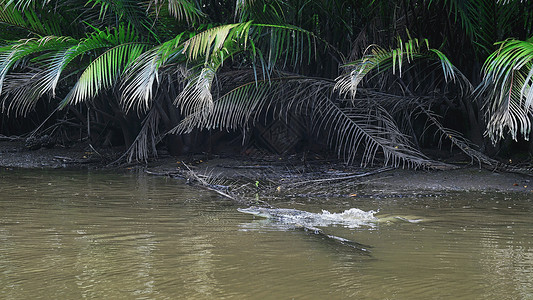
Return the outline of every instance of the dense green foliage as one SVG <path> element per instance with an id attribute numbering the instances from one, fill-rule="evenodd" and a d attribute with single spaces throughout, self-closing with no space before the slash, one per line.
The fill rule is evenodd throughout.
<path id="1" fill-rule="evenodd" d="M 245 136 L 258 120 L 277 118 L 287 120 L 296 115 L 307 122 L 308 136 L 324 137 L 347 161 L 370 165 L 378 155 L 383 156 L 386 164 L 415 166 L 434 165 L 419 149 L 445 144 L 457 147 L 472 158 L 490 164 L 491 160 L 482 153 L 503 139 L 530 139 L 533 110 L 533 3 L 526 1 L 434 1 L 413 1 L 241 0 L 233 1 L 157 0 L 0 0 L 1 43 L 0 52 L 0 98 L 3 132 L 11 131 L 7 117 L 22 118 L 37 110 L 37 115 L 53 113 L 56 124 L 48 129 L 57 135 L 66 126 L 79 126 L 90 142 L 105 145 L 123 143 L 128 146 L 127 159 L 143 160 L 155 153 L 156 144 L 165 138 L 170 147 L 184 148 L 184 134 L 196 129 L 238 130 Z"/>

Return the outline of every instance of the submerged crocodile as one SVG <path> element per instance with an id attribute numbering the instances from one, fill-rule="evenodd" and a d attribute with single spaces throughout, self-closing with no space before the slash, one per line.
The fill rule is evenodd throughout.
<path id="1" fill-rule="evenodd" d="M 314 213 L 312 213 L 295 209 L 272 208 L 268 208 L 252 206 L 248 208 L 242 209 L 237 209 L 238 211 L 249 214 L 270 219 L 275 219 L 284 223 L 297 223 L 301 222 L 303 223 L 312 222 Z"/>
<path id="2" fill-rule="evenodd" d="M 321 214 L 313 213 L 294 209 L 272 208 L 268 208 L 253 206 L 245 209 L 238 208 L 238 211 L 269 219 L 284 225 L 289 225 L 293 228 L 300 229 L 328 238 L 328 239 L 356 249 L 365 253 L 369 253 L 370 246 L 365 245 L 337 236 L 324 233 L 322 229 L 315 226 L 327 226 L 335 224 L 349 225 L 353 225 L 357 218 L 354 217 L 354 211 L 362 215 L 358 220 L 357 227 L 368 221 L 375 220 L 373 216 L 374 211 L 366 212 L 356 209 L 348 210 L 340 214 L 332 214 L 326 211 Z M 349 218 L 350 214 L 353 217 Z"/>
<path id="3" fill-rule="evenodd" d="M 374 215 L 376 211 L 364 211 L 359 209 L 353 208 L 340 213 L 331 213 L 328 211 L 323 210 L 322 213 L 313 213 L 296 209 L 270 208 L 251 206 L 250 208 L 238 209 L 238 211 L 270 219 L 274 219 L 280 222 L 290 224 L 298 224 L 305 225 L 310 227 L 321 226 L 340 225 L 346 227 L 355 228 L 353 227 L 368 226 L 373 227 L 378 220 Z"/>

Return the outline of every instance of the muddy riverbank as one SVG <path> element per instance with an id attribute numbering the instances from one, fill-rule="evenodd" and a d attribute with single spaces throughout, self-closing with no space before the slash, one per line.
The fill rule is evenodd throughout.
<path id="1" fill-rule="evenodd" d="M 471 165 L 451 170 L 417 170 L 370 168 L 361 169 L 355 166 L 346 166 L 340 161 L 313 159 L 303 161 L 300 156 L 264 156 L 260 157 L 238 156 L 227 157 L 199 155 L 182 157 L 173 157 L 166 155 L 146 164 L 128 166 L 129 169 L 145 171 L 152 174 L 176 177 L 185 177 L 189 168 L 214 184 L 219 183 L 226 184 L 230 182 L 235 187 L 242 186 L 249 191 L 255 189 L 260 192 L 281 192 L 302 195 L 327 195 L 333 193 L 339 193 L 349 195 L 386 195 L 391 196 L 418 193 L 433 193 L 455 191 L 484 191 L 533 193 L 533 176 L 511 173 L 493 172 Z M 78 145 L 68 148 L 56 147 L 50 149 L 26 150 L 22 141 L 0 141 L 0 168 L 103 168 L 118 156 L 118 151 L 97 152 L 88 145 Z"/>

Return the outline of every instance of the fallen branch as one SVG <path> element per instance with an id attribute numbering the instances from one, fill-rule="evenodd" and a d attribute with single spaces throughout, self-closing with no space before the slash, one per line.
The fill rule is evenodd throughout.
<path id="1" fill-rule="evenodd" d="M 373 171 L 360 174 L 355 174 L 347 176 L 330 178 L 319 179 L 309 180 L 291 183 L 287 184 L 288 185 L 298 185 L 312 183 L 324 182 L 333 181 L 338 181 L 356 178 L 359 178 L 373 175 L 392 170 L 395 168 L 391 167 L 385 167 Z"/>
<path id="2" fill-rule="evenodd" d="M 23 138 L 19 136 L 10 136 L 0 135 L 0 141 L 8 141 L 23 140 Z"/>
<path id="3" fill-rule="evenodd" d="M 183 162 L 182 161 L 182 165 L 184 165 L 188 170 L 188 175 L 191 177 L 203 187 L 207 189 L 215 192 L 225 197 L 233 200 L 239 203 L 249 203 L 249 201 L 244 201 L 235 196 L 228 193 L 224 192 L 219 189 L 214 187 L 208 182 L 204 179 L 193 171 L 192 170 L 188 165 Z"/>
<path id="4" fill-rule="evenodd" d="M 181 172 L 156 172 L 148 170 L 145 170 L 145 174 L 146 173 L 150 175 L 161 176 L 171 177 L 173 178 L 177 176 L 181 175 Z"/>

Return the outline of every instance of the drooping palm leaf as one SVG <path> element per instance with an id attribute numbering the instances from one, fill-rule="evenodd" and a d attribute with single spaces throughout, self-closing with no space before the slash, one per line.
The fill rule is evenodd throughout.
<path id="1" fill-rule="evenodd" d="M 183 33 L 179 34 L 175 38 L 153 48 L 142 55 L 134 62 L 126 74 L 123 86 L 123 104 L 126 109 L 135 108 L 139 110 L 147 110 L 152 99 L 152 90 L 157 82 L 160 69 L 169 64 L 184 64 L 189 61 L 207 71 L 197 73 L 202 77 L 210 73 L 212 79 L 216 70 L 224 60 L 224 54 L 230 56 L 234 50 L 235 44 L 242 42 L 245 46 L 251 22 L 240 24 L 231 24 L 214 27 L 185 39 Z M 202 95 L 209 98 L 205 91 L 198 93 L 189 88 L 188 95 Z M 192 79 L 196 82 L 210 83 L 199 78 Z M 191 88 L 196 86 L 205 88 L 205 84 L 191 84 Z M 204 62 L 198 63 L 198 59 Z"/>
<path id="2" fill-rule="evenodd" d="M 419 41 L 417 38 L 406 41 L 405 43 L 399 40 L 399 48 L 387 50 L 375 45 L 369 49 L 369 54 L 358 60 L 345 65 L 348 72 L 337 78 L 335 89 L 344 95 L 349 94 L 354 96 L 361 81 L 371 72 L 376 71 L 378 74 L 392 70 L 392 75 L 398 72 L 398 76 L 402 77 L 402 69 L 408 64 L 420 59 L 426 60 L 430 60 L 438 62 L 446 81 L 454 81 L 457 77 L 456 73 L 459 73 L 456 68 L 443 53 L 436 49 L 429 47 L 429 42 L 426 40 Z"/>
<path id="3" fill-rule="evenodd" d="M 227 48 L 227 43 L 238 43 L 242 42 L 245 48 L 248 37 L 250 28 L 252 22 L 243 23 L 229 24 L 215 27 L 202 32 L 195 35 L 186 41 L 184 43 L 183 47 L 189 59 L 195 61 L 200 57 L 204 58 L 206 62 L 207 62 L 212 54 L 222 50 L 223 48 Z"/>
<path id="4" fill-rule="evenodd" d="M 360 111 L 356 108 L 341 108 L 332 101 L 332 94 L 333 82 L 303 77 L 287 77 L 285 78 L 273 78 L 269 81 L 250 82 L 231 91 L 214 102 L 212 110 L 198 111 L 191 115 L 187 116 L 184 120 L 172 133 L 184 133 L 196 128 L 230 130 L 241 129 L 245 130 L 252 124 L 259 121 L 266 111 L 271 111 L 276 118 L 285 119 L 289 117 L 290 112 L 305 116 L 311 119 L 316 126 L 314 130 L 326 132 L 330 145 L 337 149 L 338 155 L 344 158 L 347 162 L 352 163 L 361 155 L 361 165 L 373 165 L 377 153 L 381 151 L 386 165 L 418 167 L 432 165 L 431 161 L 418 151 L 412 147 L 404 135 L 400 132 L 391 117 L 376 104 L 373 111 L 364 110 Z"/>
<path id="5" fill-rule="evenodd" d="M 140 55 L 130 66 L 125 72 L 121 87 L 123 95 L 121 101 L 123 107 L 127 111 L 133 108 L 140 111 L 149 109 L 152 99 L 153 91 L 158 81 L 160 70 L 170 63 L 175 63 L 178 69 L 181 63 L 186 62 L 186 56 L 183 49 L 183 32 L 170 40 L 147 51 Z"/>
<path id="6" fill-rule="evenodd" d="M 276 25 L 254 24 L 249 22 L 242 24 L 235 24 L 229 28 L 224 28 L 218 37 L 207 31 L 185 42 L 185 50 L 191 59 L 196 58 L 196 53 L 201 53 L 206 60 L 201 70 L 194 76 L 176 101 L 184 114 L 194 116 L 194 111 L 200 111 L 204 114 L 209 112 L 213 108 L 211 90 L 216 72 L 222 65 L 225 59 L 232 57 L 238 53 L 245 52 L 253 64 L 261 64 L 263 71 L 263 78 L 269 78 L 270 74 L 276 67 L 284 69 L 287 63 L 294 65 L 302 62 L 304 54 L 308 53 L 310 59 L 313 52 L 314 36 L 309 32 L 293 26 L 282 26 Z M 277 63 L 281 59 L 285 59 L 282 64 Z M 251 49 L 246 48 L 248 43 Z M 192 47 L 190 43 L 195 43 Z M 255 74 L 256 81 L 258 76 Z"/>
<path id="7" fill-rule="evenodd" d="M 519 132 L 527 140 L 532 127 L 533 101 L 533 37 L 526 41 L 512 39 L 499 43 L 500 48 L 487 59 L 483 68 L 484 78 L 477 91 L 479 96 L 484 98 L 484 105 L 488 120 L 488 126 L 487 131 L 494 143 L 503 137 L 506 132 L 510 133 L 512 138 L 516 140 Z"/>
<path id="8" fill-rule="evenodd" d="M 247 22 L 219 26 L 211 28 L 194 35 L 186 40 L 183 33 L 178 35 L 173 39 L 158 46 L 140 56 L 127 73 L 123 84 L 124 100 L 124 106 L 129 109 L 134 107 L 143 110 L 148 109 L 152 96 L 152 90 L 157 82 L 159 70 L 169 64 L 178 65 L 192 64 L 190 68 L 196 75 L 189 78 L 190 82 L 187 88 L 177 102 L 189 112 L 202 108 L 190 103 L 204 103 L 209 106 L 211 102 L 210 88 L 214 75 L 223 62 L 239 53 L 246 53 L 250 61 L 261 65 L 265 74 L 271 73 L 278 61 L 283 58 L 285 63 L 302 62 L 303 53 L 313 53 L 314 38 L 311 33 L 293 26 L 274 26 Z M 195 87 L 201 90 L 194 91 Z"/>
<path id="9" fill-rule="evenodd" d="M 449 141 L 451 145 L 459 148 L 462 152 L 470 157 L 472 161 L 477 160 L 480 166 L 483 165 L 490 167 L 494 170 L 500 167 L 501 163 L 489 157 L 480 151 L 475 149 L 476 146 L 464 137 L 461 133 L 456 131 L 449 128 L 444 127 L 438 119 L 440 117 L 436 115 L 421 103 L 420 99 L 416 99 L 416 104 L 421 113 L 427 118 L 430 125 L 435 127 L 440 134 L 439 144 L 444 140 Z"/>
<path id="10" fill-rule="evenodd" d="M 77 41 L 68 37 L 62 37 L 48 36 L 42 38 L 21 40 L 16 43 L 0 48 L 0 93 L 2 92 L 5 76 L 12 68 L 14 66 L 22 63 L 23 58 L 31 57 L 37 53 L 43 53 L 54 52 L 77 44 Z"/>
<path id="11" fill-rule="evenodd" d="M 4 6 L 11 6 L 15 7 L 15 8 L 23 11 L 24 10 L 31 7 L 32 8 L 36 6 L 40 6 L 42 7 L 48 4 L 52 1 L 50 0 L 0 0 L 0 5 Z"/>
<path id="12" fill-rule="evenodd" d="M 202 69 L 198 75 L 194 76 L 188 83 L 184 89 L 180 94 L 175 101 L 175 104 L 177 104 L 181 107 L 182 113 L 189 115 L 197 111 L 201 111 L 207 113 L 213 109 L 213 98 L 211 92 L 212 86 L 218 66 L 207 66 Z"/>
<path id="13" fill-rule="evenodd" d="M 97 30 L 86 38 L 79 41 L 66 37 L 62 38 L 48 37 L 36 40 L 32 39 L 20 42 L 16 45 L 0 49 L 0 59 L 2 63 L 0 71 L 0 90 L 2 86 L 3 79 L 13 66 L 29 56 L 36 53 L 41 55 L 33 58 L 34 63 L 42 66 L 41 71 L 34 77 L 32 85 L 20 86 L 15 94 L 11 93 L 15 98 L 11 103 L 34 103 L 45 94 L 50 94 L 53 98 L 56 92 L 56 88 L 63 72 L 71 62 L 83 55 L 91 54 L 96 51 L 105 50 L 116 46 L 135 41 L 135 33 L 128 28 L 119 27 L 113 31 L 108 30 L 104 31 Z M 93 96 L 98 93 L 100 88 L 109 87 L 112 79 L 116 78 L 116 73 L 129 61 L 124 61 L 124 50 L 129 49 L 137 56 L 141 49 L 139 45 L 135 47 L 129 46 L 119 47 L 98 58 L 90 65 L 90 69 L 85 73 L 80 84 L 75 86 L 74 90 L 69 97 L 75 96 L 77 101 L 86 100 L 88 96 Z M 107 69 L 100 68 L 107 63 Z M 96 88 L 89 92 L 88 88 Z M 90 76 L 94 76 L 92 82 Z M 72 101 L 68 97 L 67 101 Z M 103 73 L 100 71 L 108 71 Z"/>
<path id="14" fill-rule="evenodd" d="M 154 108 L 152 108 L 145 117 L 143 121 L 143 125 L 135 140 L 129 148 L 124 154 L 124 156 L 127 156 L 127 161 L 146 161 L 150 154 L 157 155 L 156 145 L 159 141 L 158 133 L 157 131 L 160 118 L 158 111 Z"/>
<path id="15" fill-rule="evenodd" d="M 2 106 L 1 112 L 12 113 L 16 116 L 25 116 L 29 112 L 34 109 L 38 99 L 42 98 L 41 89 L 43 87 L 35 82 L 43 82 L 40 80 L 46 73 L 44 70 L 34 69 L 32 70 L 27 70 L 23 73 L 11 73 L 6 76 L 6 83 L 0 99 L 1 108 Z M 30 101 L 27 99 L 33 99 Z"/>
<path id="16" fill-rule="evenodd" d="M 143 51 L 146 47 L 146 44 L 129 43 L 116 46 L 108 50 L 92 61 L 89 65 L 83 72 L 72 89 L 62 102 L 62 106 L 69 104 L 75 104 L 86 101 L 95 97 L 103 91 L 109 89 L 115 85 L 123 72 Z"/>

